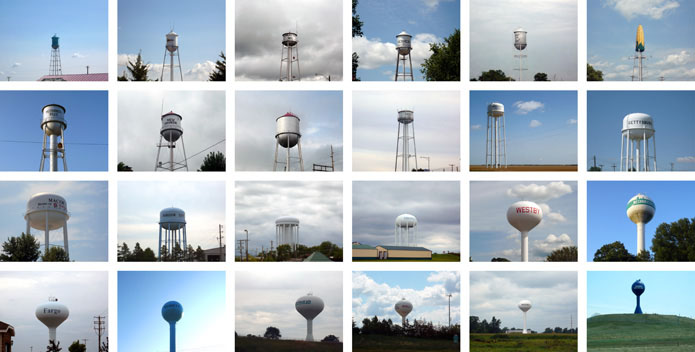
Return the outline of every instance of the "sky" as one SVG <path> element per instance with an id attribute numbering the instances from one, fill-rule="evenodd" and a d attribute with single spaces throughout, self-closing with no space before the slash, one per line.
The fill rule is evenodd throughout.
<path id="1" fill-rule="evenodd" d="M 297 32 L 298 42 L 300 80 L 328 80 L 328 75 L 332 81 L 342 80 L 343 40 L 342 17 L 342 1 L 338 0 L 315 1 L 311 0 L 296 0 L 291 2 L 283 0 L 236 0 L 235 5 L 235 79 L 239 81 L 278 81 L 280 77 L 280 64 L 282 44 L 282 33 Z"/>
<path id="2" fill-rule="evenodd" d="M 11 237 L 17 237 L 26 231 L 26 222 L 24 218 L 28 200 L 35 194 L 45 192 L 55 193 L 65 198 L 70 217 L 68 221 L 68 243 L 71 261 L 108 261 L 108 184 L 104 181 L 87 181 L 47 182 L 5 181 L 0 183 L 0 212 L 13 215 L 4 217 L 3 225 L 0 229 L 0 243 L 4 243 Z M 63 228 L 49 232 L 49 245 L 63 247 Z M 41 245 L 40 250 L 44 254 L 44 231 L 31 228 L 31 233 Z"/>
<path id="3" fill-rule="evenodd" d="M 635 53 L 635 41 L 638 24 L 643 26 L 645 42 L 644 80 L 655 81 L 663 77 L 667 81 L 686 81 L 695 80 L 695 40 L 692 35 L 695 31 L 695 2 L 687 0 L 603 0 L 599 1 L 588 1 L 587 46 L 588 63 L 597 69 L 602 71 L 604 80 L 630 81 L 633 73 L 633 57 Z"/>
<path id="4" fill-rule="evenodd" d="M 41 127 L 43 107 L 49 104 L 57 104 L 63 106 L 66 111 L 64 117 L 68 127 L 64 131 L 67 167 L 69 171 L 108 171 L 108 93 L 104 91 L 0 91 L 0 116 L 7 122 L 12 119 L 11 123 L 3 123 L 4 127 L 0 135 L 1 157 L 3 161 L 0 167 L 1 171 L 39 171 L 44 134 Z M 45 170 L 51 168 L 47 157 L 44 166 Z M 63 170 L 62 159 L 58 159 L 59 170 Z"/>
<path id="5" fill-rule="evenodd" d="M 577 164 L 577 94 L 573 91 L 470 91 L 470 165 L 484 165 L 487 127 L 487 106 L 494 102 L 502 103 L 505 108 L 505 125 L 507 148 L 507 160 L 509 165 L 530 164 Z"/>
<path id="6" fill-rule="evenodd" d="M 518 303 L 522 300 L 530 300 L 532 307 L 527 313 L 527 328 L 541 333 L 548 327 L 553 328 L 557 327 L 570 328 L 570 319 L 572 319 L 573 328 L 577 328 L 578 307 L 577 272 L 573 271 L 516 271 L 512 272 L 496 271 L 475 271 L 470 273 L 470 315 L 479 317 L 480 321 L 486 319 L 489 323 L 493 316 L 502 321 L 500 328 L 506 327 L 519 329 L 523 329 L 523 313 L 518 307 Z"/>
<path id="7" fill-rule="evenodd" d="M 432 181 L 355 181 L 353 185 L 353 206 L 352 215 L 353 241 L 374 246 L 379 245 L 394 245 L 394 224 L 397 217 L 402 214 L 411 214 L 417 218 L 417 234 L 416 245 L 438 253 L 446 251 L 460 253 L 460 182 L 440 181 L 436 182 Z"/>
<path id="8" fill-rule="evenodd" d="M 105 316 L 108 323 L 108 272 L 93 271 L 89 272 L 71 271 L 67 272 L 53 271 L 11 272 L 5 271 L 0 274 L 0 279 L 3 283 L 0 287 L 0 299 L 3 303 L 0 307 L 0 320 L 14 327 L 16 336 L 12 338 L 14 343 L 12 349 L 16 351 L 30 351 L 32 346 L 37 351 L 45 350 L 49 340 L 47 327 L 35 317 L 35 307 L 48 302 L 49 296 L 58 298 L 58 302 L 67 306 L 69 313 L 68 319 L 57 328 L 56 337 L 63 351 L 67 351 L 71 343 L 77 340 L 87 339 L 87 350 L 96 351 L 98 344 L 94 326 L 94 316 Z M 105 342 L 110 330 L 107 324 L 101 340 Z"/>
<path id="9" fill-rule="evenodd" d="M 449 294 L 451 294 L 451 321 L 452 325 L 461 323 L 461 314 L 460 310 L 461 290 L 460 273 L 452 271 L 374 271 L 366 272 L 354 271 L 352 275 L 352 316 L 358 327 L 362 327 L 362 321 L 366 318 L 372 318 L 376 315 L 380 319 L 390 319 L 399 326 L 403 323 L 401 316 L 396 312 L 394 307 L 396 303 L 404 298 L 413 304 L 413 309 L 407 317 L 410 325 L 416 319 L 430 321 L 434 324 L 447 325 L 449 317 Z"/>
<path id="10" fill-rule="evenodd" d="M 134 62 L 140 51 L 145 63 L 152 65 L 149 72 L 149 79 L 160 79 L 163 60 L 165 56 L 166 34 L 173 29 L 178 35 L 179 53 L 184 81 L 207 81 L 221 52 L 225 52 L 225 0 L 206 0 L 193 2 L 185 0 L 120 0 L 118 4 L 118 74 L 121 76 L 129 59 Z M 180 79 L 179 69 L 175 67 L 175 81 Z M 168 81 L 170 72 L 168 67 L 164 75 L 164 80 Z M 166 58 L 168 64 L 170 59 L 168 52 Z M 179 66 L 176 57 L 174 65 Z"/>
<path id="11" fill-rule="evenodd" d="M 532 182 L 491 182 L 471 181 L 470 188 L 470 254 L 473 261 L 489 261 L 495 257 L 502 257 L 514 261 L 520 261 L 520 233 L 508 223 L 506 216 L 508 207 L 517 201 L 526 200 L 537 203 L 543 211 L 543 221 L 529 232 L 529 261 L 543 261 L 553 250 L 568 246 L 577 246 L 577 183 L 570 181 Z"/>
<path id="12" fill-rule="evenodd" d="M 275 151 L 276 118 L 290 111 L 300 118 L 301 147 L 305 171 L 312 172 L 312 164 L 331 165 L 330 149 L 333 145 L 335 171 L 343 171 L 342 91 L 236 91 L 235 117 L 236 125 L 235 133 L 236 141 L 236 171 L 272 171 Z M 296 170 L 297 147 L 290 149 L 292 161 L 292 170 Z M 278 158 L 281 162 L 286 156 L 286 149 L 280 146 L 278 150 Z M 284 163 L 278 165 L 278 170 L 284 170 Z"/>
<path id="13" fill-rule="evenodd" d="M 656 228 L 662 223 L 671 223 L 683 218 L 693 219 L 692 210 L 684 195 L 695 194 L 695 183 L 682 181 L 589 181 L 587 187 L 587 239 L 588 243 L 587 254 L 587 260 L 593 260 L 595 252 L 602 246 L 617 241 L 622 242 L 630 253 L 637 254 L 637 226 L 626 216 L 626 207 L 629 200 L 640 192 L 653 200 L 656 206 L 656 212 L 652 220 L 645 225 L 645 249 L 650 251 L 652 241 Z"/>
<path id="14" fill-rule="evenodd" d="M 0 33 L 6 33 L 2 40 L 3 54 L 0 58 L 0 80 L 6 81 L 8 76 L 12 81 L 36 81 L 41 77 L 49 74 L 49 66 L 51 55 L 51 38 L 55 33 L 60 39 L 61 65 L 63 74 L 79 74 L 86 73 L 86 66 L 90 66 L 90 73 L 106 73 L 108 52 L 108 0 L 77 0 L 61 1 L 60 6 L 55 6 L 55 1 L 45 0 L 24 1 L 20 0 L 3 0 L 0 6 Z"/>
<path id="15" fill-rule="evenodd" d="M 118 341 L 119 351 L 145 351 L 164 352 L 169 351 L 169 324 L 162 318 L 161 309 L 165 303 L 173 300 L 179 302 L 183 308 L 183 315 L 176 325 L 176 346 L 179 351 L 189 351 L 204 352 L 225 350 L 229 334 L 225 310 L 225 272 L 219 271 L 118 271 Z"/>
<path id="16" fill-rule="evenodd" d="M 219 234 L 219 224 L 225 225 L 225 187 L 224 182 L 214 181 L 124 181 L 118 183 L 118 242 L 120 246 L 125 241 L 132 250 L 137 241 L 143 249 L 150 247 L 157 254 L 159 235 L 159 214 L 163 208 L 174 207 L 182 209 L 186 214 L 187 243 L 192 245 L 195 250 L 199 245 L 202 249 L 219 248 L 219 242 L 216 238 Z"/>
<path id="17" fill-rule="evenodd" d="M 689 91 L 589 91 L 587 97 L 587 158 L 587 165 L 593 165 L 593 155 L 598 165 L 604 165 L 603 169 L 607 171 L 613 171 L 612 165 L 616 164 L 616 170 L 620 172 L 620 157 L 622 121 L 627 114 L 639 112 L 648 114 L 653 118 L 656 135 L 657 167 L 659 171 L 669 171 L 673 162 L 673 171 L 695 171 L 695 141 L 691 137 L 695 132 L 695 121 L 692 114 L 695 109 L 695 92 Z"/>
<path id="18" fill-rule="evenodd" d="M 162 112 L 166 113 L 172 111 L 182 116 L 183 142 L 178 141 L 174 153 L 175 163 L 184 160 L 181 144 L 185 147 L 189 171 L 195 171 L 199 169 L 209 152 L 225 152 L 225 91 L 173 91 L 137 90 L 137 91 L 119 91 L 118 120 L 119 127 L 118 160 L 132 167 L 134 171 L 153 171 L 157 158 L 157 145 L 160 141 L 161 118 Z M 160 158 L 165 162 L 169 160 L 169 148 L 162 148 Z M 184 167 L 178 171 L 185 171 Z M 211 149 L 204 150 L 213 145 Z"/>
<path id="19" fill-rule="evenodd" d="M 329 335 L 333 335 L 343 342 L 343 280 L 341 271 L 273 271 L 268 270 L 261 272 L 239 271 L 235 272 L 235 332 L 242 336 L 250 335 L 263 336 L 267 327 L 272 326 L 278 328 L 283 339 L 290 340 L 304 340 L 306 336 L 306 319 L 295 310 L 295 303 L 297 299 L 310 293 L 314 296 L 322 299 L 324 303 L 324 309 L 313 321 L 313 336 L 317 342 Z"/>
<path id="20" fill-rule="evenodd" d="M 398 110 L 409 109 L 413 111 L 416 149 L 418 153 L 418 168 L 428 168 L 428 160 L 422 157 L 429 157 L 430 169 L 435 170 L 450 169 L 450 164 L 460 165 L 460 97 L 458 91 L 353 91 L 353 171 L 393 171 L 395 162 L 394 146 L 398 135 Z M 403 102 L 409 102 L 404 107 Z M 415 161 L 411 159 L 413 166 Z"/>
<path id="21" fill-rule="evenodd" d="M 599 314 L 632 314 L 636 306 L 636 298 L 631 289 L 632 284 L 639 279 L 645 286 L 645 291 L 640 298 L 640 306 L 644 314 L 680 315 L 695 318 L 695 303 L 692 299 L 692 293 L 695 288 L 695 273 L 686 271 L 587 271 L 587 318 Z"/>
<path id="22" fill-rule="evenodd" d="M 309 247 L 317 245 L 324 241 L 329 241 L 343 248 L 343 201 L 342 182 L 328 181 L 283 181 L 261 182 L 246 182 L 238 181 L 235 185 L 235 235 L 237 240 L 246 239 L 245 229 L 249 230 L 249 251 L 255 255 L 263 248 L 267 251 L 272 240 L 277 247 L 275 228 L 275 220 L 282 216 L 291 216 L 300 219 L 299 239 L 300 243 Z"/>
<path id="23" fill-rule="evenodd" d="M 352 51 L 359 55 L 359 65 L 356 76 L 364 81 L 393 81 L 395 76 L 396 46 L 396 35 L 404 31 L 411 35 L 411 56 L 414 80 L 422 81 L 421 65 L 431 54 L 429 44 L 441 43 L 457 29 L 460 29 L 460 4 L 458 0 L 387 0 L 383 1 L 369 0 L 361 0 L 358 4 L 356 11 L 363 23 L 362 27 L 363 37 L 352 37 Z"/>
<path id="24" fill-rule="evenodd" d="M 518 58 L 513 57 L 519 53 L 514 46 L 514 31 L 520 27 L 527 31 L 527 47 L 524 52 L 525 57 L 523 67 L 529 70 L 522 73 L 522 81 L 531 81 L 536 73 L 544 72 L 551 81 L 577 81 L 578 11 L 577 0 L 528 0 L 524 1 L 512 0 L 470 0 L 470 72 L 471 78 L 477 78 L 482 72 L 490 70 L 502 70 L 508 76 L 518 80 L 519 71 L 513 69 L 519 66 Z"/>

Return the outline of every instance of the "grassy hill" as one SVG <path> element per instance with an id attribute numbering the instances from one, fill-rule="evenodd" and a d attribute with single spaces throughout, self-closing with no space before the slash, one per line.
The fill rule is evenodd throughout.
<path id="1" fill-rule="evenodd" d="M 446 352 L 450 351 L 460 352 L 460 344 L 454 344 L 452 340 L 431 339 L 427 339 L 399 336 L 373 335 L 353 335 L 353 347 L 352 351 L 367 352 L 381 352 L 385 351 L 394 352 L 409 352 L 414 351 L 437 352 Z"/>
<path id="2" fill-rule="evenodd" d="M 549 352 L 569 352 L 578 350 L 577 334 L 508 334 L 501 333 L 497 334 L 471 334 L 470 339 L 470 351 L 507 352 L 532 352 L 536 351 Z"/>
<path id="3" fill-rule="evenodd" d="M 646 314 L 639 315 L 631 314 L 613 314 L 609 315 L 600 315 L 587 319 L 587 340 L 588 350 L 596 352 L 603 351 L 609 352 L 628 351 L 652 352 L 661 351 L 695 351 L 695 320 L 689 318 L 670 315 Z"/>
<path id="4" fill-rule="evenodd" d="M 287 352 L 343 352 L 343 343 L 329 343 L 288 340 L 272 340 L 256 337 L 237 337 L 235 340 L 235 351 L 240 352 L 264 352 L 268 351 Z"/>

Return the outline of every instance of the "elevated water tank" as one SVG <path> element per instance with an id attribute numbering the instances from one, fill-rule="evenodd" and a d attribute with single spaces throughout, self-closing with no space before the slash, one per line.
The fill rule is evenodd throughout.
<path id="1" fill-rule="evenodd" d="M 181 125 L 182 117 L 172 111 L 161 116 L 161 125 L 160 134 L 169 142 L 174 142 L 178 140 L 181 136 L 183 134 L 183 130 Z"/>
<path id="2" fill-rule="evenodd" d="M 647 114 L 641 113 L 632 113 L 625 116 L 623 120 L 623 132 L 629 130 L 630 134 L 630 139 L 636 140 L 634 139 L 640 140 L 645 138 L 650 138 L 655 132 L 653 120 L 651 116 Z"/>
<path id="3" fill-rule="evenodd" d="M 408 214 L 401 214 L 403 215 L 398 216 L 395 221 L 395 225 L 400 228 L 412 228 L 416 226 L 417 224 L 417 220 L 415 216 Z"/>
<path id="4" fill-rule="evenodd" d="M 409 54 L 412 49 L 411 44 L 411 38 L 413 37 L 404 31 L 401 32 L 401 33 L 396 36 L 396 42 L 398 53 L 401 55 L 405 55 Z"/>
<path id="5" fill-rule="evenodd" d="M 300 119 L 295 115 L 289 112 L 281 116 L 276 119 L 276 138 L 278 142 L 282 147 L 287 148 L 291 148 L 297 145 L 298 141 L 301 136 L 300 131 Z"/>
<path id="6" fill-rule="evenodd" d="M 414 115 L 412 110 L 401 110 L 399 111 L 398 112 L 398 122 L 405 124 L 413 123 L 414 119 Z"/>
<path id="7" fill-rule="evenodd" d="M 526 36 L 527 32 L 522 28 L 519 28 L 514 31 L 514 37 L 515 41 L 514 45 L 517 50 L 523 50 L 527 47 Z"/>
<path id="8" fill-rule="evenodd" d="M 69 218 L 66 200 L 60 195 L 49 193 L 37 193 L 32 196 L 27 203 L 27 207 L 24 219 L 28 221 L 29 225 L 34 229 L 46 231 L 54 230 L 62 227 Z"/>
<path id="9" fill-rule="evenodd" d="M 287 32 L 282 35 L 282 44 L 289 47 L 295 46 L 298 43 L 297 34 L 292 32 Z"/>
<path id="10" fill-rule="evenodd" d="M 167 34 L 166 35 L 166 49 L 170 52 L 175 52 L 178 48 L 178 34 L 172 30 Z"/>
<path id="11" fill-rule="evenodd" d="M 159 223 L 161 227 L 165 229 L 176 230 L 183 228 L 186 223 L 185 218 L 185 212 L 178 208 L 170 207 L 172 208 L 166 208 L 160 211 L 160 219 Z"/>
<path id="12" fill-rule="evenodd" d="M 48 104 L 42 108 L 42 116 L 41 129 L 44 130 L 47 135 L 61 135 L 61 131 L 67 129 L 67 124 L 64 117 L 66 110 L 63 106 L 56 104 Z"/>
<path id="13" fill-rule="evenodd" d="M 499 117 L 504 116 L 504 105 L 500 103 L 495 102 L 488 105 L 487 109 L 488 115 L 495 117 Z"/>

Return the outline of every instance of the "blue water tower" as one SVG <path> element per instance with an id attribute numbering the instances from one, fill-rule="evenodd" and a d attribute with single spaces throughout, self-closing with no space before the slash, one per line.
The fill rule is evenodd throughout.
<path id="1" fill-rule="evenodd" d="M 632 284 L 631 289 L 632 287 L 632 291 L 637 297 L 637 303 L 636 308 L 634 314 L 642 314 L 642 311 L 640 305 L 640 297 L 643 293 L 645 290 L 645 285 L 640 281 L 642 280 L 637 280 Z"/>
<path id="2" fill-rule="evenodd" d="M 58 49 L 59 47 L 59 38 L 55 33 L 54 36 L 52 38 L 52 48 L 54 49 Z"/>
<path id="3" fill-rule="evenodd" d="M 166 302 L 162 308 L 162 317 L 169 323 L 170 327 L 170 352 L 176 352 L 176 335 L 175 328 L 176 322 L 180 320 L 183 314 L 183 310 L 182 305 L 178 302 L 174 301 Z"/>

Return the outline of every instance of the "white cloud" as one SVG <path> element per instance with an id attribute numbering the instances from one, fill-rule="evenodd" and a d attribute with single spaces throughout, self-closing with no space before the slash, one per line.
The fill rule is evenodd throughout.
<path id="1" fill-rule="evenodd" d="M 664 59 L 656 63 L 658 65 L 683 65 L 688 63 L 692 61 L 693 57 L 688 51 L 684 50 L 677 53 L 667 55 Z"/>
<path id="2" fill-rule="evenodd" d="M 680 6 L 679 2 L 674 0 L 607 0 L 604 6 L 610 6 L 624 17 L 629 20 L 639 16 L 647 16 L 653 19 L 661 19 L 665 13 L 675 9 Z"/>
<path id="3" fill-rule="evenodd" d="M 17 62 L 15 63 L 10 67 L 14 68 L 18 67 L 22 65 L 22 63 Z"/>
<path id="4" fill-rule="evenodd" d="M 72 54 L 72 58 L 84 58 L 86 57 L 78 52 L 76 52 Z"/>
<path id="5" fill-rule="evenodd" d="M 569 235 L 563 234 L 557 236 L 553 234 L 549 234 L 545 239 L 541 240 L 537 240 L 533 241 L 532 250 L 534 255 L 538 257 L 546 257 L 553 251 L 565 247 L 573 245 L 572 241 Z"/>
<path id="6" fill-rule="evenodd" d="M 475 125 L 471 125 L 471 130 L 480 130 L 482 127 L 482 125 L 478 124 L 473 124 Z"/>
<path id="7" fill-rule="evenodd" d="M 429 12 L 436 10 L 440 3 L 444 1 L 449 2 L 454 1 L 452 0 L 422 0 L 422 1 L 426 7 L 426 11 Z"/>
<path id="8" fill-rule="evenodd" d="M 516 113 L 518 114 L 525 115 L 529 113 L 530 112 L 537 110 L 541 110 L 542 111 L 544 107 L 544 104 L 540 102 L 536 101 L 518 101 L 513 104 L 513 106 L 517 108 Z M 534 127 L 536 126 L 531 126 Z"/>
<path id="9" fill-rule="evenodd" d="M 687 156 L 683 157 L 679 157 L 675 160 L 679 163 L 695 163 L 695 156 Z"/>
<path id="10" fill-rule="evenodd" d="M 529 123 L 529 127 L 533 128 L 541 126 L 543 124 L 539 121 L 537 120 L 533 120 Z"/>
<path id="11" fill-rule="evenodd" d="M 546 221 L 549 221 L 559 223 L 563 223 L 567 221 L 567 220 L 563 214 L 557 212 L 553 212 L 551 208 L 548 204 L 544 203 L 540 203 L 539 205 L 541 208 L 543 212 L 543 216 Z"/>
<path id="12" fill-rule="evenodd" d="M 567 122 L 569 124 L 577 124 L 578 120 L 577 122 L 577 119 L 568 119 Z"/>
<path id="13" fill-rule="evenodd" d="M 546 201 L 552 199 L 558 198 L 573 192 L 571 186 L 561 181 L 554 181 L 556 182 L 551 182 L 546 185 L 530 184 L 522 184 L 516 185 L 507 190 L 507 196 L 515 198 L 526 198 L 538 201 Z"/>
<path id="14" fill-rule="evenodd" d="M 184 81 L 207 81 L 209 78 L 209 74 L 215 69 L 215 63 L 209 60 L 202 63 L 195 63 L 191 69 L 184 73 Z M 166 65 L 159 64 L 147 63 L 149 66 L 148 78 L 154 80 L 162 77 L 162 69 Z M 125 67 L 129 62 L 135 62 L 137 58 L 138 54 L 118 54 L 118 67 Z M 175 79 L 178 80 L 179 71 L 175 69 Z M 165 70 L 165 74 L 169 75 L 168 66 Z M 168 81 L 168 76 L 163 79 Z M 122 71 L 117 74 L 122 75 Z"/>
<path id="15" fill-rule="evenodd" d="M 207 81 L 211 72 L 215 69 L 215 63 L 209 60 L 202 63 L 196 63 L 191 70 L 187 71 L 184 75 L 184 80 L 189 81 Z"/>
<path id="16" fill-rule="evenodd" d="M 378 38 L 355 37 L 353 40 L 353 49 L 359 56 L 359 67 L 365 69 L 374 69 L 386 65 L 395 65 L 396 51 L 395 38 L 393 42 L 383 42 Z M 425 33 L 421 33 L 413 36 L 411 43 L 412 47 L 411 55 L 413 63 L 413 67 L 420 67 L 423 62 L 431 55 L 429 44 L 442 42 L 444 40 L 436 37 L 434 34 Z"/>

